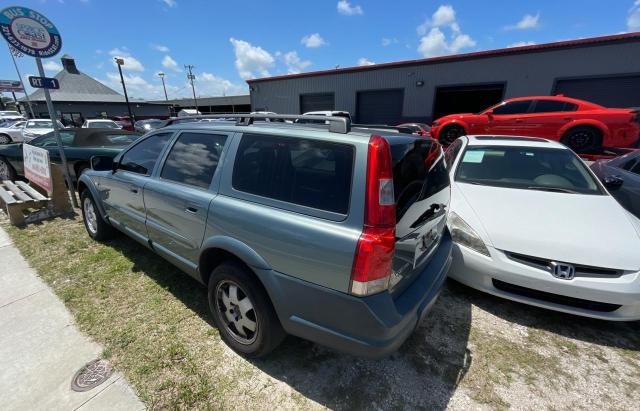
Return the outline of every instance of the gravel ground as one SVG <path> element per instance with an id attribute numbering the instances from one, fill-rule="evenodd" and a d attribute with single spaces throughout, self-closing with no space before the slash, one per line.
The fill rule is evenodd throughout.
<path id="1" fill-rule="evenodd" d="M 298 398 L 297 405 L 305 408 L 326 407 L 336 409 L 475 409 L 637 409 L 640 402 L 640 331 L 637 323 L 620 324 L 585 319 L 535 308 L 486 295 L 450 281 L 431 314 L 401 349 L 390 357 L 377 361 L 358 359 L 338 354 L 302 340 L 291 338 L 276 353 L 275 358 L 252 363 L 261 371 L 286 386 L 278 387 L 278 397 Z M 276 404 L 287 408 L 293 404 L 285 403 Z"/>

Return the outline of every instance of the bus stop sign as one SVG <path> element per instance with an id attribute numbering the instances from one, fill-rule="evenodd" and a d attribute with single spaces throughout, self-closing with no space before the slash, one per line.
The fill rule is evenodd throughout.
<path id="1" fill-rule="evenodd" d="M 10 45 L 24 54 L 34 57 L 45 58 L 51 57 L 57 54 L 60 50 L 62 46 L 61 36 L 53 23 L 43 15 L 29 8 L 17 6 L 4 8 L 0 13 L 0 33 Z"/>

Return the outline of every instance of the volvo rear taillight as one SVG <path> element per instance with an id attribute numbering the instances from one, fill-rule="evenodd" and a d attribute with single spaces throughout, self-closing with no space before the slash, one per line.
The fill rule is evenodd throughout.
<path id="1" fill-rule="evenodd" d="M 396 222 L 391 151 L 388 142 L 381 136 L 372 136 L 369 141 L 365 201 L 364 227 L 356 248 L 352 271 L 351 286 L 351 293 L 358 295 L 368 295 L 383 291 L 388 288 L 392 269 L 392 264 L 395 245 L 395 226 Z"/>

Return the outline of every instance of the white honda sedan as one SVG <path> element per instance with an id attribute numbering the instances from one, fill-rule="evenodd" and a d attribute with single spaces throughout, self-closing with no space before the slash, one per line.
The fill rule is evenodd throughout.
<path id="1" fill-rule="evenodd" d="M 451 206 L 448 223 L 454 242 L 454 258 L 449 276 L 459 282 L 494 295 L 532 305 L 573 314 L 609 320 L 640 320 L 640 221 L 620 206 L 578 156 L 560 143 L 538 138 L 498 136 L 464 136 L 452 144 L 445 154 L 452 182 Z"/>

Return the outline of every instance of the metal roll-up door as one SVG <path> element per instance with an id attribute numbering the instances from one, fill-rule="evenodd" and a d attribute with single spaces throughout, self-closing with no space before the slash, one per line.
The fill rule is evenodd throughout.
<path id="1" fill-rule="evenodd" d="M 334 93 L 315 93 L 313 94 L 304 94 L 300 95 L 300 114 L 312 111 L 333 111 L 335 106 L 334 99 Z"/>
<path id="2" fill-rule="evenodd" d="M 622 76 L 617 76 L 577 79 L 572 79 L 558 80 L 554 92 L 556 94 L 562 94 L 568 97 L 576 98 L 593 102 L 608 107 L 640 107 L 640 75 L 626 75 Z"/>
<path id="3" fill-rule="evenodd" d="M 380 124 L 395 125 L 402 122 L 403 102 L 404 89 L 389 89 L 384 90 L 363 91 L 357 93 L 357 117 L 356 122 L 364 124 Z"/>

